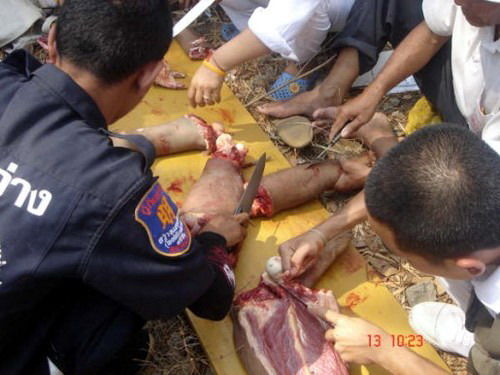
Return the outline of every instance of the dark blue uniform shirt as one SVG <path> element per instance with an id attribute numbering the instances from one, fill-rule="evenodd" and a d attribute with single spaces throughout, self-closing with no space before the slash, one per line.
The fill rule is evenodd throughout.
<path id="1" fill-rule="evenodd" d="M 66 74 L 51 64 L 42 65 L 22 50 L 10 55 L 0 66 L 0 374 L 28 373 L 35 359 L 43 355 L 50 325 L 55 324 L 59 303 L 70 297 L 74 285 L 86 285 L 105 295 L 146 319 L 174 316 L 187 307 L 200 316 L 212 319 L 221 319 L 230 308 L 234 286 L 227 274 L 227 266 L 212 259 L 211 251 L 225 246 L 225 239 L 211 232 L 194 237 L 188 250 L 177 256 L 167 256 L 153 249 L 148 231 L 137 221 L 135 211 L 141 200 L 156 182 L 142 154 L 123 148 L 113 147 L 108 136 L 98 129 L 106 128 L 105 120 L 91 97 Z"/>

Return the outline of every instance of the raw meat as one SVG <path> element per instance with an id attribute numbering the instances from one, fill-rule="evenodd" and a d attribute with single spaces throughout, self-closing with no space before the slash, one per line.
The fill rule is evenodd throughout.
<path id="1" fill-rule="evenodd" d="M 154 83 L 158 86 L 170 89 L 184 89 L 186 88 L 185 84 L 176 81 L 177 78 L 185 78 L 185 74 L 180 72 L 171 71 L 169 64 L 165 61 L 163 61 L 163 66 L 161 70 L 155 79 Z"/>
<path id="2" fill-rule="evenodd" d="M 314 315 L 310 313 L 305 305 L 291 296 L 287 289 L 291 289 L 305 303 L 319 304 L 330 309 L 339 310 L 332 294 L 323 290 L 311 290 L 297 283 L 291 283 L 284 286 L 277 284 L 264 274 L 258 287 L 239 295 L 235 301 L 233 310 L 234 334 L 235 345 L 239 355 L 249 375 L 348 375 L 347 369 L 339 355 L 325 339 L 324 335 L 327 325 Z"/>
<path id="3" fill-rule="evenodd" d="M 189 114 L 168 123 L 145 128 L 136 129 L 136 134 L 142 134 L 154 144 L 157 156 L 163 156 L 190 150 L 206 150 L 210 153 L 218 152 L 217 145 L 217 138 L 224 134 L 224 126 L 218 123 L 208 124 L 201 118 L 193 114 Z"/>
<path id="4" fill-rule="evenodd" d="M 323 162 L 298 166 L 282 170 L 272 174 L 264 176 L 253 204 L 251 214 L 255 217 L 263 216 L 270 217 L 281 211 L 299 206 L 316 198 L 324 191 L 333 190 L 342 172 L 339 163 L 333 160 Z"/>
<path id="5" fill-rule="evenodd" d="M 200 35 L 191 28 L 187 28 L 178 35 L 176 39 L 190 59 L 195 60 L 202 60 L 208 57 L 212 51 L 205 37 Z"/>
<path id="6" fill-rule="evenodd" d="M 211 158 L 207 162 L 200 178 L 193 186 L 182 206 L 181 215 L 194 234 L 212 217 L 219 214 L 231 215 L 234 212 L 243 193 L 243 179 L 241 174 L 241 170 L 248 150 L 241 144 L 235 144 L 230 135 L 223 134 L 216 139 L 216 149 L 213 153 Z"/>
<path id="7" fill-rule="evenodd" d="M 304 274 L 298 282 L 284 281 L 275 282 L 265 272 L 258 287 L 241 294 L 236 298 L 232 312 L 235 346 L 242 361 L 249 375 L 329 375 L 348 375 L 347 368 L 331 345 L 324 338 L 324 333 L 328 327 L 325 323 L 309 312 L 305 306 L 295 298 L 299 297 L 305 304 L 315 304 L 338 311 L 338 307 L 333 294 L 329 291 L 310 289 L 303 285 L 313 286 L 332 263 L 336 255 L 348 246 L 351 233 L 345 233 L 329 241 L 316 265 Z"/>

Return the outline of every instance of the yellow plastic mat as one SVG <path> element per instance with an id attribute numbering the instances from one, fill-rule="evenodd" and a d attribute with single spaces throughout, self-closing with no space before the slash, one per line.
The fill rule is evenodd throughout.
<path id="1" fill-rule="evenodd" d="M 210 122 L 217 121 L 223 123 L 236 140 L 247 145 L 250 149 L 248 160 L 256 160 L 264 151 L 272 159 L 267 162 L 265 174 L 290 166 L 288 162 L 260 128 L 252 117 L 227 87 L 222 90 L 222 102 L 216 106 L 195 109 L 189 108 L 186 90 L 177 91 L 154 87 L 134 111 L 111 127 L 114 131 L 127 130 L 159 124 L 179 117 L 189 112 L 197 114 Z M 407 315 L 388 290 L 379 284 L 361 256 L 352 248 L 337 260 L 335 264 L 324 276 L 317 287 L 332 289 L 345 310 L 374 322 L 393 334 L 409 335 L 413 333 L 407 322 Z M 318 201 L 280 214 L 271 219 L 254 220 L 248 231 L 248 235 L 239 256 L 239 261 L 236 269 L 237 289 L 241 291 L 256 286 L 268 258 L 276 254 L 278 245 L 284 241 L 305 231 L 328 217 L 328 213 Z M 190 315 L 191 320 L 214 367 L 218 374 L 231 375 L 245 374 L 233 344 L 231 319 L 227 318 L 221 322 L 206 321 Z M 160 178 L 160 182 L 176 201 L 181 204 L 189 188 L 200 175 L 207 159 L 206 154 L 199 152 L 190 152 L 158 159 L 153 166 L 154 171 Z M 183 71 L 191 78 L 200 63 L 191 61 L 175 43 L 166 56 L 173 70 Z M 416 349 L 416 351 L 441 366 L 447 368 L 438 355 L 428 344 Z M 351 374 L 385 374 L 383 370 L 374 366 L 350 366 Z M 246 179 L 251 174 L 252 167 L 244 171 Z"/>

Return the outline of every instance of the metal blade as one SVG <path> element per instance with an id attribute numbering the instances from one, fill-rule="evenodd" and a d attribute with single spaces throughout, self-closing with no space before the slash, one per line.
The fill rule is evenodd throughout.
<path id="1" fill-rule="evenodd" d="M 255 168 L 245 190 L 235 211 L 235 214 L 246 212 L 246 213 L 250 212 L 251 206 L 259 188 L 266 162 L 266 154 L 264 153 L 258 160 L 255 166 Z"/>
<path id="2" fill-rule="evenodd" d="M 173 37 L 175 37 L 181 32 L 185 29 L 197 18 L 211 5 L 213 4 L 215 0 L 201 0 L 190 10 L 174 25 L 173 30 Z"/>

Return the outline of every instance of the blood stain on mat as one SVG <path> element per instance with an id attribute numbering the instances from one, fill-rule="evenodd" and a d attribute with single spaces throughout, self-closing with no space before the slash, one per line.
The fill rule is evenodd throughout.
<path id="1" fill-rule="evenodd" d="M 234 124 L 235 121 L 233 112 L 223 108 L 214 108 L 214 111 L 218 112 L 220 114 L 221 118 L 221 120 L 223 123 Z"/>
<path id="2" fill-rule="evenodd" d="M 359 304 L 365 301 L 367 298 L 368 297 L 364 296 L 363 297 L 358 294 L 354 292 L 352 292 L 347 295 L 345 305 L 351 309 L 352 309 L 358 305 Z"/>
<path id="3" fill-rule="evenodd" d="M 182 185 L 184 183 L 184 179 L 180 178 L 178 178 L 170 183 L 166 190 L 170 192 L 177 193 L 181 193 L 183 192 Z"/>
<path id="4" fill-rule="evenodd" d="M 152 114 L 157 115 L 163 115 L 164 113 L 164 111 L 154 108 L 152 108 L 151 111 Z"/>

